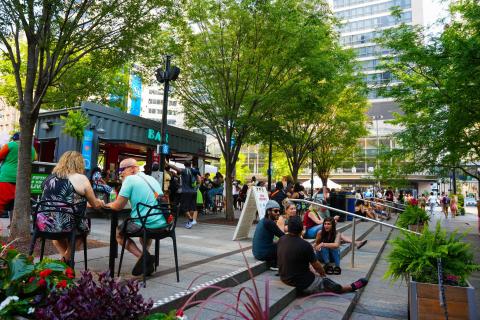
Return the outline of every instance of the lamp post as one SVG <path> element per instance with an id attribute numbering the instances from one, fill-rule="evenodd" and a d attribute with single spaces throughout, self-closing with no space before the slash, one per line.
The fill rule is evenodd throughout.
<path id="1" fill-rule="evenodd" d="M 311 152 L 311 184 L 310 197 L 312 200 L 313 202 L 313 197 L 314 179 L 314 158 L 313 160 L 314 154 L 314 150 L 312 147 Z"/>
<path id="2" fill-rule="evenodd" d="M 272 134 L 270 134 L 269 142 L 269 146 L 268 165 L 268 173 L 267 171 L 268 179 L 268 186 L 267 190 L 270 191 L 272 191 Z"/>
<path id="3" fill-rule="evenodd" d="M 169 152 L 168 142 L 166 135 L 167 118 L 168 100 L 168 95 L 169 91 L 170 81 L 175 81 L 180 73 L 180 69 L 175 66 L 171 67 L 171 55 L 166 55 L 166 61 L 165 70 L 158 68 L 155 75 L 158 82 L 164 83 L 163 105 L 162 116 L 161 135 L 161 139 L 160 170 L 162 174 L 162 190 L 164 187 L 163 180 L 165 168 L 165 162 L 166 156 Z"/>
<path id="4" fill-rule="evenodd" d="M 383 115 L 375 115 L 377 116 L 372 116 L 372 121 L 373 119 L 376 123 L 376 131 L 377 147 L 377 151 L 376 164 L 377 170 L 379 167 L 379 151 L 380 147 L 379 136 L 379 130 L 378 121 L 382 119 L 383 119 Z M 380 182 L 381 181 L 377 180 L 377 186 L 380 191 Z M 374 192 L 375 194 L 375 189 Z"/>

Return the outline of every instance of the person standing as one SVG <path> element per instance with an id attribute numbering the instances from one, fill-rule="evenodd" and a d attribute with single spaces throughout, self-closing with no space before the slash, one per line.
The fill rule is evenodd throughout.
<path id="1" fill-rule="evenodd" d="M 450 206 L 451 214 L 452 218 L 455 218 L 456 214 L 457 216 L 458 206 L 458 199 L 456 195 L 453 195 L 450 201 Z"/>
<path id="2" fill-rule="evenodd" d="M 10 203 L 15 199 L 16 183 L 18 160 L 18 151 L 20 143 L 20 133 L 15 133 L 12 137 L 10 142 L 2 146 L 0 150 L 0 162 L 2 162 L 0 169 L 0 214 L 5 210 L 5 206 Z M 36 160 L 36 153 L 33 147 L 31 149 L 31 161 Z"/>
<path id="3" fill-rule="evenodd" d="M 192 226 L 197 224 L 197 220 L 198 212 L 196 207 L 197 197 L 197 187 L 200 183 L 200 175 L 197 169 L 193 168 L 190 161 L 185 161 L 185 169 L 182 169 L 170 164 L 167 165 L 174 170 L 179 174 L 181 179 L 180 190 L 180 207 L 182 211 L 186 213 L 188 220 L 184 227 L 191 230 Z"/>
<path id="4" fill-rule="evenodd" d="M 430 214 L 433 215 L 435 206 L 437 202 L 437 201 L 436 197 L 435 197 L 433 192 L 431 192 L 429 197 L 427 201 L 430 209 Z"/>

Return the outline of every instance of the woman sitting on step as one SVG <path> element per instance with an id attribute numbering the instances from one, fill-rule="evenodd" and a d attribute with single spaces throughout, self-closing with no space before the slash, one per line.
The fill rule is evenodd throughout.
<path id="1" fill-rule="evenodd" d="M 316 251 L 317 259 L 325 264 L 325 270 L 326 274 L 341 274 L 340 263 L 340 255 L 341 233 L 336 231 L 336 223 L 334 219 L 328 216 L 323 222 L 323 227 L 321 231 L 317 233 L 316 239 L 314 247 Z M 336 267 L 331 266 L 332 261 Z"/>

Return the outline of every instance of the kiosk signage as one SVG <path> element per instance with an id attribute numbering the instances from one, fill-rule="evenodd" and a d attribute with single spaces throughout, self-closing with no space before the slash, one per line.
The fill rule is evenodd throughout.
<path id="1" fill-rule="evenodd" d="M 268 193 L 265 187 L 252 187 L 248 190 L 246 200 L 244 205 L 232 240 L 238 240 L 247 238 L 252 224 L 255 218 L 255 215 L 258 210 L 259 219 L 263 218 L 265 214 L 265 208 L 268 201 L 269 200 Z"/>
<path id="2" fill-rule="evenodd" d="M 82 155 L 84 159 L 85 163 L 85 169 L 90 171 L 91 167 L 92 150 L 93 146 L 93 130 L 84 130 L 84 135 L 82 145 Z"/>

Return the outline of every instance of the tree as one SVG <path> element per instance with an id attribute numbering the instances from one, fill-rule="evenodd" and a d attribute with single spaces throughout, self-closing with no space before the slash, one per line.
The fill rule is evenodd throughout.
<path id="1" fill-rule="evenodd" d="M 279 181 L 284 177 L 292 174 L 290 169 L 284 151 L 274 146 L 272 152 L 272 182 Z M 265 161 L 263 166 L 261 170 L 264 174 L 268 174 L 268 161 Z M 262 145 L 261 150 L 264 154 L 268 154 L 268 146 Z"/>
<path id="2" fill-rule="evenodd" d="M 74 67 L 88 56 L 94 58 L 98 55 L 128 60 L 145 45 L 145 36 L 158 28 L 167 10 L 167 2 L 160 0 L 128 0 L 124 1 L 112 0 L 99 1 L 89 0 L 0 0 L 0 49 L 10 62 L 15 80 L 17 99 L 16 103 L 20 112 L 20 120 L 21 130 L 17 179 L 17 188 L 13 220 L 11 226 L 11 236 L 28 238 L 30 234 L 30 179 L 31 171 L 30 156 L 34 127 L 41 107 L 50 89 L 55 87 Z M 25 55 L 21 53 L 22 42 L 26 47 Z"/>
<path id="3" fill-rule="evenodd" d="M 244 154 L 240 153 L 238 157 L 238 161 L 236 162 L 235 169 L 235 173 L 234 178 L 241 181 L 242 183 L 246 182 L 249 176 L 251 176 L 251 173 L 247 163 L 246 162 L 246 157 Z M 219 171 L 224 174 L 225 174 L 226 170 L 226 163 L 224 158 L 222 157 L 220 160 L 220 166 Z"/>
<path id="4" fill-rule="evenodd" d="M 187 1 L 185 8 L 187 22 L 179 34 L 184 47 L 181 57 L 182 70 L 184 75 L 177 85 L 178 93 L 182 99 L 188 126 L 206 128 L 219 142 L 222 154 L 226 162 L 226 219 L 233 219 L 232 192 L 232 175 L 241 147 L 252 133 L 256 130 L 260 121 L 270 116 L 275 110 L 275 106 L 272 102 L 279 91 L 301 78 L 300 61 L 318 52 L 313 49 L 326 39 L 332 31 L 323 9 L 318 7 L 318 1 L 284 0 L 286 1 L 216 0 L 203 0 L 199 1 Z"/>
<path id="5" fill-rule="evenodd" d="M 367 118 L 366 113 L 366 99 L 362 90 L 362 85 L 358 82 L 353 82 L 353 84 L 343 89 L 335 103 L 330 106 L 327 113 L 323 115 L 326 128 L 322 131 L 322 135 L 317 142 L 313 157 L 315 171 L 322 181 L 323 186 L 327 185 L 328 178 L 332 170 L 338 167 L 342 164 L 349 158 L 353 158 L 355 153 L 358 149 L 358 139 L 364 136 L 368 133 L 365 126 Z"/>
<path id="6" fill-rule="evenodd" d="M 480 178 L 477 172 L 470 169 L 480 165 L 480 93 L 480 61 L 479 57 L 480 39 L 480 6 L 478 1 L 466 1 L 455 2 L 450 8 L 452 20 L 439 35 L 427 36 L 427 30 L 422 27 L 402 24 L 397 28 L 385 31 L 384 36 L 379 40 L 380 44 L 393 49 L 396 58 L 387 59 L 382 67 L 393 75 L 394 83 L 383 90 L 383 96 L 393 97 L 399 104 L 403 114 L 397 114 L 394 123 L 402 126 L 403 130 L 394 136 L 402 148 L 393 151 L 391 155 L 397 159 L 408 160 L 407 172 L 449 170 L 458 168 L 468 175 Z"/>

